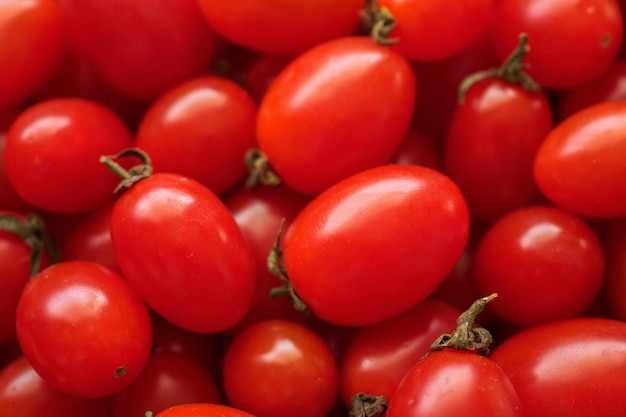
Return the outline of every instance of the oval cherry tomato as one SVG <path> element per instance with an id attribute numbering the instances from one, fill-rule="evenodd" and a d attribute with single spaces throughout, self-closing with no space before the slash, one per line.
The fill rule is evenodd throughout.
<path id="1" fill-rule="evenodd" d="M 298 191 L 309 194 L 316 194 L 352 174 L 387 162 L 398 148 L 410 124 L 416 96 L 415 80 L 411 67 L 403 57 L 365 37 L 347 37 L 323 43 L 302 54 L 288 64 L 271 85 L 260 105 L 257 123 L 258 147 L 268 157 L 269 163 L 287 185 Z"/>
<path id="2" fill-rule="evenodd" d="M 126 387 L 140 374 L 149 358 L 152 339 L 151 325 L 147 307 L 120 275 L 98 264 L 86 261 L 65 261 L 51 266 L 38 273 L 27 285 L 19 301 L 17 312 L 17 336 L 25 356 L 45 382 L 55 389 L 74 395 L 88 397 L 99 397 L 112 394 Z"/>
<path id="3" fill-rule="evenodd" d="M 266 320 L 251 325 L 238 334 L 229 346 L 224 356 L 223 377 L 224 390 L 230 404 L 236 407 L 250 412 L 259 417 L 285 416 L 298 417 L 324 417 L 332 409 L 338 394 L 338 368 L 332 353 L 321 337 L 308 328 L 293 322 L 282 320 Z"/>
<path id="4" fill-rule="evenodd" d="M 157 173 L 134 184 L 119 197 L 114 206 L 111 221 L 111 236 L 118 264 L 128 282 L 155 311 L 171 322 L 188 330 L 204 333 L 214 333 L 227 329 L 241 320 L 250 307 L 255 285 L 255 267 L 251 250 L 231 213 L 214 193 L 197 181 L 175 174 Z"/>
<path id="5" fill-rule="evenodd" d="M 626 370 L 626 323 L 620 321 L 600 318 L 579 318 L 550 323 L 530 328 L 510 337 L 494 349 L 490 358 L 500 366 L 508 376 L 519 395 L 522 405 L 528 416 L 545 417 L 572 417 L 621 416 L 626 406 L 626 379 L 618 377 L 606 377 L 610 375 L 623 375 Z"/>
<path id="6" fill-rule="evenodd" d="M 287 230 L 282 243 L 285 270 L 295 291 L 315 314 L 324 320 L 341 325 L 363 325 L 378 322 L 410 309 L 428 296 L 453 268 L 463 252 L 468 236 L 469 218 L 467 207 L 459 189 L 447 176 L 428 168 L 410 165 L 385 165 L 355 174 L 319 195 L 302 210 Z"/>
<path id="7" fill-rule="evenodd" d="M 626 217 L 626 165 L 623 160 L 626 153 L 626 101 L 615 102 L 595 104 L 573 115 L 556 126 L 548 135 L 538 150 L 534 164 L 534 176 L 538 186 L 548 199 L 556 204 L 583 216 L 596 217 Z"/>
<path id="8" fill-rule="evenodd" d="M 155 417 L 256 417 L 253 415 L 229 406 L 205 403 L 194 403 L 175 406 L 167 409 L 157 414 Z"/>

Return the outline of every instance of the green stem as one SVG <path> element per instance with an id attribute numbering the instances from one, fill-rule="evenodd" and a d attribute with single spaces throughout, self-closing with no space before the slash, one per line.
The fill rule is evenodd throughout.
<path id="1" fill-rule="evenodd" d="M 274 186 L 280 184 L 281 180 L 277 173 L 272 169 L 266 156 L 263 152 L 258 149 L 254 148 L 248 151 L 245 156 L 245 163 L 248 169 L 249 176 L 246 181 L 246 187 L 251 189 L 261 184 L 270 186 Z"/>
<path id="2" fill-rule="evenodd" d="M 370 36 L 379 44 L 385 46 L 389 46 L 399 42 L 399 37 L 391 38 L 389 37 L 396 24 L 395 18 L 386 7 L 380 7 L 378 0 L 367 0 L 364 8 L 361 12 L 361 18 L 364 24 L 370 31 Z"/>
<path id="3" fill-rule="evenodd" d="M 100 156 L 100 162 L 121 178 L 122 180 L 117 186 L 114 191 L 116 193 L 123 189 L 127 189 L 137 182 L 151 176 L 153 172 L 151 160 L 148 154 L 139 148 L 128 148 L 115 155 Z M 140 164 L 134 166 L 127 170 L 117 163 L 116 160 L 131 156 L 139 159 Z"/>

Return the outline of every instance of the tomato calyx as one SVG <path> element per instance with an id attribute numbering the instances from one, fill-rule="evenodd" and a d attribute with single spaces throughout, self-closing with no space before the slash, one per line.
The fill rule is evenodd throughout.
<path id="1" fill-rule="evenodd" d="M 433 342 L 430 348 L 431 352 L 449 348 L 464 350 L 475 351 L 480 354 L 487 355 L 489 352 L 489 347 L 493 341 L 492 335 L 487 329 L 480 327 L 475 327 L 475 321 L 477 317 L 484 309 L 486 305 L 498 296 L 496 292 L 490 295 L 477 300 L 464 312 L 457 318 L 457 327 L 453 333 L 442 335 Z"/>
<path id="2" fill-rule="evenodd" d="M 115 194 L 121 190 L 130 188 L 135 183 L 152 175 L 153 170 L 151 160 L 148 154 L 139 148 L 126 148 L 116 155 L 108 155 L 100 157 L 100 162 L 120 177 L 122 180 L 117 186 L 114 191 Z M 138 158 L 141 163 L 132 167 L 127 170 L 114 161 L 129 156 L 133 156 Z"/>
<path id="3" fill-rule="evenodd" d="M 458 102 L 463 105 L 467 91 L 471 86 L 482 80 L 489 78 L 499 78 L 513 84 L 520 84 L 525 89 L 529 91 L 540 91 L 541 87 L 524 71 L 528 66 L 526 63 L 522 62 L 526 54 L 530 51 L 530 47 L 528 43 L 528 35 L 525 33 L 520 33 L 517 47 L 512 52 L 502 64 L 500 67 L 492 68 L 482 71 L 478 71 L 467 76 L 461 83 L 459 87 Z"/>
<path id="4" fill-rule="evenodd" d="M 246 180 L 246 187 L 250 189 L 254 188 L 260 184 L 271 186 L 275 186 L 281 183 L 281 179 L 278 175 L 272 168 L 269 163 L 267 156 L 260 149 L 253 148 L 248 151 L 245 156 L 245 163 L 248 169 L 249 176 Z"/>
<path id="5" fill-rule="evenodd" d="M 283 218 L 281 221 L 275 243 L 267 259 L 267 266 L 269 271 L 280 279 L 283 284 L 270 290 L 270 297 L 275 298 L 282 296 L 287 296 L 293 306 L 296 310 L 306 314 L 310 314 L 310 310 L 308 307 L 296 292 L 287 274 L 282 261 L 283 257 L 280 242 L 283 232 L 285 219 Z"/>
<path id="6" fill-rule="evenodd" d="M 29 214 L 25 218 L 17 215 L 5 213 L 0 216 L 0 230 L 6 231 L 15 235 L 21 239 L 31 248 L 32 253 L 30 258 L 31 278 L 40 271 L 43 254 L 47 253 L 51 263 L 56 263 L 61 260 L 61 256 L 59 247 L 46 230 L 44 221 L 38 214 Z"/>
<path id="7" fill-rule="evenodd" d="M 389 46 L 398 42 L 400 38 L 389 38 L 391 32 L 396 25 L 396 20 L 389 10 L 385 7 L 380 7 L 378 0 L 367 0 L 365 8 L 361 12 L 361 19 L 366 28 L 370 28 L 370 35 L 374 40 L 377 43 L 383 46 Z"/>
<path id="8" fill-rule="evenodd" d="M 351 407 L 349 411 L 349 417 L 378 417 L 383 415 L 386 411 L 388 407 L 388 404 L 385 396 L 377 396 L 366 394 L 362 392 L 353 395 L 351 402 Z"/>

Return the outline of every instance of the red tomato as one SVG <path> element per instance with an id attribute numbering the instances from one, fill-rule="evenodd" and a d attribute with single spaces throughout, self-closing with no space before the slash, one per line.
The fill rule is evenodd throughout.
<path id="1" fill-rule="evenodd" d="M 202 333 L 212 333 L 224 330 L 234 325 L 243 318 L 250 306 L 255 286 L 255 267 L 251 250 L 231 213 L 214 193 L 197 181 L 175 174 L 157 173 L 135 184 L 123 193 L 114 206 L 111 221 L 111 234 L 117 261 L 125 277 L 147 304 L 166 319 L 185 329 Z"/>
<path id="2" fill-rule="evenodd" d="M 16 108 L 4 111 L 0 111 L 0 209 L 20 212 L 27 212 L 31 211 L 30 205 L 23 200 L 17 193 L 7 177 L 5 165 L 5 157 L 4 157 L 6 145 L 7 131 L 12 123 L 19 114 L 20 110 Z"/>
<path id="3" fill-rule="evenodd" d="M 513 84 L 498 78 L 490 78 L 472 85 L 467 92 L 464 103 L 458 105 L 448 127 L 445 148 L 446 173 L 457 183 L 466 199 L 473 219 L 489 222 L 514 209 L 542 201 L 533 176 L 533 163 L 537 150 L 552 127 L 552 111 L 546 96 L 539 92 L 532 92 L 517 84 Z"/>
<path id="4" fill-rule="evenodd" d="M 391 47 L 409 59 L 426 61 L 447 58 L 463 50 L 485 33 L 489 27 L 496 1 L 492 0 L 379 0 L 380 8 L 387 8 L 397 23 L 389 35 L 390 39 L 397 38 L 398 42 Z"/>
<path id="5" fill-rule="evenodd" d="M 237 335 L 229 346 L 224 357 L 223 378 L 224 389 L 230 405 L 250 412 L 259 417 L 289 416 L 294 417 L 324 417 L 332 409 L 338 394 L 338 371 L 336 362 L 329 348 L 319 336 L 311 330 L 299 324 L 283 320 L 267 320 L 253 324 Z"/>
<path id="6" fill-rule="evenodd" d="M 615 318 L 626 321 L 626 217 L 609 221 L 607 225 L 604 239 L 604 243 L 606 260 L 606 279 L 607 295 L 612 312 Z"/>
<path id="7" fill-rule="evenodd" d="M 179 0 L 175 2 L 164 0 L 152 0 L 148 8 L 143 0 L 111 0 L 103 2 L 98 0 L 60 0 L 59 5 L 67 26 L 70 40 L 80 54 L 117 90 L 136 99 L 151 100 L 182 81 L 205 73 L 215 54 L 217 39 L 203 17 L 196 0 Z"/>
<path id="8" fill-rule="evenodd" d="M 621 217 L 626 215 L 626 165 L 623 160 L 626 153 L 626 101 L 620 101 L 593 105 L 573 115 L 555 127 L 544 140 L 537 153 L 534 165 L 534 176 L 538 186 L 548 199 L 557 205 L 581 215 L 592 217 Z"/>
<path id="9" fill-rule="evenodd" d="M 254 50 L 282 54 L 298 54 L 322 42 L 336 38 L 353 34 L 357 31 L 359 24 L 359 12 L 363 6 L 363 0 L 301 0 L 296 2 L 288 0 L 249 0 L 245 3 L 237 2 L 218 2 L 210 0 L 199 0 L 200 7 L 211 27 L 228 40 Z"/>
<path id="10" fill-rule="evenodd" d="M 562 209 L 545 206 L 533 206 L 519 209 L 504 216 L 491 225 L 480 241 L 474 257 L 474 275 L 481 293 L 499 293 L 499 299 L 491 307 L 492 311 L 506 322 L 518 326 L 531 326 L 550 321 L 572 317 L 581 314 L 591 305 L 601 289 L 604 275 L 604 253 L 599 240 L 592 229 L 580 218 Z"/>
<path id="11" fill-rule="evenodd" d="M 509 338 L 493 350 L 490 359 L 497 363 L 508 376 L 519 395 L 522 405 L 528 416 L 541 417 L 621 417 L 626 407 L 626 378 L 618 377 L 626 373 L 626 323 L 615 320 L 596 318 L 580 318 L 555 322 L 527 329 Z"/>
<path id="12" fill-rule="evenodd" d="M 378 322 L 410 309 L 428 296 L 443 280 L 460 258 L 468 238 L 469 218 L 467 207 L 459 189 L 450 179 L 438 172 L 424 167 L 409 165 L 386 165 L 361 172 L 341 182 L 318 196 L 303 209 L 287 230 L 282 243 L 285 270 L 295 291 L 315 314 L 324 320 L 341 325 L 363 325 Z"/>
<path id="13" fill-rule="evenodd" d="M 152 339 L 150 319 L 146 306 L 120 275 L 100 265 L 86 261 L 65 261 L 48 267 L 35 276 L 27 285 L 19 301 L 17 312 L 17 336 L 25 356 L 45 382 L 55 389 L 74 395 L 88 397 L 99 397 L 112 394 L 126 387 L 140 374 L 149 358 Z"/>
<path id="14" fill-rule="evenodd" d="M 57 2 L 53 0 L 32 0 L 28 1 L 0 1 L 0 92 L 0 108 L 4 108 L 21 103 L 29 98 L 51 78 L 61 61 L 63 55 L 64 37 L 64 29 L 61 16 Z"/>
<path id="15" fill-rule="evenodd" d="M 267 157 L 270 164 L 286 184 L 298 191 L 309 194 L 317 194 L 340 180 L 364 169 L 386 163 L 396 151 L 408 129 L 413 112 L 416 95 L 415 79 L 411 67 L 403 57 L 365 37 L 347 37 L 320 44 L 291 61 L 270 86 L 260 105 L 257 124 L 258 147 Z"/>
<path id="16" fill-rule="evenodd" d="M 121 119 L 109 109 L 97 103 L 85 99 L 62 98 L 40 102 L 22 112 L 13 123 L 8 133 L 5 152 L 5 169 L 10 182 L 23 199 L 34 206 L 44 210 L 65 213 L 77 213 L 96 208 L 111 199 L 116 180 L 97 161 L 101 155 L 114 153 L 131 145 L 132 139 L 130 131 Z"/>
<path id="17" fill-rule="evenodd" d="M 524 406 L 509 379 L 502 369 L 490 359 L 471 351 L 447 349 L 432 353 L 415 364 L 403 378 L 390 401 L 385 417 L 418 417 L 422 416 L 443 417 L 450 417 L 462 415 L 466 417 L 525 417 Z"/>
<path id="18" fill-rule="evenodd" d="M 569 0 L 562 1 L 546 0 L 498 0 L 491 35 L 496 52 L 503 61 L 515 47 L 520 33 L 527 33 L 531 50 L 524 60 L 528 65 L 527 71 L 534 81 L 546 88 L 567 89 L 580 85 L 598 76 L 608 68 L 616 57 L 622 40 L 623 20 L 617 0 L 601 0 L 591 1 Z"/>
<path id="19" fill-rule="evenodd" d="M 252 99 L 240 86 L 229 80 L 213 76 L 207 76 L 190 80 L 178 85 L 153 102 L 141 121 L 137 131 L 135 145 L 150 154 L 155 172 L 164 172 L 177 173 L 199 181 L 217 194 L 223 194 L 234 187 L 246 175 L 246 166 L 244 162 L 246 151 L 256 143 L 255 136 L 256 106 Z"/>
<path id="20" fill-rule="evenodd" d="M 0 415 L 5 416 L 34 417 L 82 417 L 86 416 L 101 417 L 110 417 L 112 410 L 112 402 L 110 398 L 88 399 L 69 395 L 49 387 L 35 371 L 25 357 L 19 357 L 0 371 Z"/>
<path id="21" fill-rule="evenodd" d="M 443 302 L 430 300 L 426 300 L 412 309 L 383 322 L 359 328 L 351 340 L 341 364 L 340 381 L 343 400 L 346 405 L 350 405 L 353 396 L 361 392 L 372 395 L 383 395 L 387 400 L 391 398 L 402 378 L 418 360 L 430 351 L 430 347 L 434 340 L 442 334 L 450 333 L 456 326 L 456 322 L 461 311 Z"/>
<path id="22" fill-rule="evenodd" d="M 204 403 L 196 403 L 192 404 L 187 404 L 175 406 L 167 409 L 157 414 L 155 417 L 255 417 L 253 415 L 229 406 Z"/>

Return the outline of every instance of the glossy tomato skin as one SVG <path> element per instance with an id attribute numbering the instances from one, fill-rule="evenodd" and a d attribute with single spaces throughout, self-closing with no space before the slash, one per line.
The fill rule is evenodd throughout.
<path id="1" fill-rule="evenodd" d="M 338 394 L 338 371 L 334 356 L 321 337 L 308 328 L 296 323 L 284 320 L 266 320 L 251 325 L 236 336 L 225 353 L 223 371 L 224 390 L 230 404 L 236 407 L 250 412 L 259 417 L 285 416 L 300 417 L 325 417 L 333 406 Z"/>
<path id="2" fill-rule="evenodd" d="M 524 62 L 528 63 L 527 73 L 541 86 L 551 89 L 568 89 L 582 84 L 598 76 L 609 67 L 616 57 L 622 40 L 623 20 L 617 0 L 605 0 L 589 2 L 583 2 L 576 0 L 559 1 L 543 0 L 502 0 L 497 3 L 491 35 L 496 52 L 502 61 L 514 50 L 520 33 L 527 33 L 531 51 L 524 57 Z"/>
<path id="3" fill-rule="evenodd" d="M 617 417 L 623 415 L 625 404 L 624 391 L 626 387 L 626 380 L 622 378 L 614 378 L 610 375 L 622 375 L 626 366 L 626 323 L 615 320 L 600 318 L 578 318 L 550 323 L 530 328 L 510 337 L 494 349 L 490 358 L 500 366 L 508 376 L 519 395 L 522 405 L 528 416 L 545 417 L 563 417 L 567 416 L 588 417 L 596 416 Z"/>
<path id="4" fill-rule="evenodd" d="M 287 0 L 252 0 L 245 3 L 235 2 L 217 2 L 209 0 L 198 0 L 201 10 L 212 28 L 232 42 L 257 51 L 288 55 L 296 55 L 320 43 L 336 38 L 355 34 L 359 25 L 359 12 L 363 6 L 363 2 L 359 0 L 310 0 L 294 2 Z"/>
<path id="5" fill-rule="evenodd" d="M 244 89 L 233 82 L 224 78 L 213 76 L 207 76 L 190 80 L 178 85 L 161 96 L 150 107 L 142 119 L 137 131 L 135 145 L 150 155 L 155 172 L 164 172 L 177 173 L 197 180 L 219 195 L 233 188 L 246 175 L 246 166 L 244 162 L 246 151 L 256 145 L 255 137 L 256 105 Z"/>
<path id="6" fill-rule="evenodd" d="M 158 173 L 140 181 L 124 192 L 116 202 L 111 218 L 111 234 L 117 262 L 127 280 L 149 306 L 169 321 L 188 330 L 204 333 L 215 333 L 233 326 L 243 317 L 250 307 L 255 285 L 255 267 L 251 250 L 231 213 L 214 193 L 197 181 L 176 174 Z"/>
<path id="7" fill-rule="evenodd" d="M 623 160 L 626 153 L 626 101 L 594 104 L 566 119 L 554 128 L 545 139 L 538 151 L 534 162 L 533 173 L 538 186 L 547 198 L 557 205 L 583 216 L 605 218 L 626 216 L 626 195 L 623 191 L 626 187 L 626 165 Z"/>
<path id="8" fill-rule="evenodd" d="M 416 84 L 413 72 L 406 59 L 366 37 L 346 37 L 323 43 L 305 52 L 289 63 L 273 82 L 260 104 L 257 122 L 257 137 L 259 149 L 267 156 L 270 164 L 286 184 L 299 192 L 315 195 L 352 174 L 387 162 L 398 148 L 409 126 L 416 99 Z"/>
<path id="9" fill-rule="evenodd" d="M 74 395 L 86 397 L 100 397 L 112 394 L 126 387 L 140 374 L 149 358 L 152 340 L 151 325 L 147 307 L 120 275 L 98 264 L 86 261 L 65 261 L 48 267 L 35 276 L 26 287 L 19 302 L 17 312 L 17 336 L 25 356 L 45 382 L 55 389 Z"/>
<path id="10" fill-rule="evenodd" d="M 195 403 L 193 404 L 185 404 L 172 407 L 165 410 L 157 414 L 155 417 L 255 417 L 254 415 L 235 408 L 223 405 L 204 403 Z"/>
<path id="11" fill-rule="evenodd" d="M 97 207 L 111 199 L 116 180 L 98 161 L 101 155 L 114 154 L 131 145 L 132 137 L 129 129 L 113 111 L 91 100 L 72 98 L 60 98 L 40 102 L 26 109 L 12 124 L 8 132 L 4 157 L 7 176 L 17 193 L 26 201 L 35 207 L 48 211 L 68 214 L 84 212 Z"/>
<path id="12" fill-rule="evenodd" d="M 468 237 L 469 217 L 467 206 L 459 189 L 449 178 L 434 170 L 420 166 L 391 164 L 363 171 L 348 178 L 319 195 L 304 208 L 286 231 L 282 246 L 285 269 L 297 294 L 302 298 L 314 314 L 331 323 L 343 325 L 365 325 L 384 320 L 409 309 L 427 297 L 451 271 L 463 252 Z"/>
<path id="13" fill-rule="evenodd" d="M 407 312 L 373 325 L 360 327 L 349 342 L 341 364 L 340 375 L 341 392 L 344 403 L 349 406 L 353 397 L 360 392 L 385 396 L 387 400 L 391 398 L 401 380 L 417 361 L 430 351 L 430 346 L 440 335 L 451 333 L 456 327 L 456 322 L 461 311 L 444 302 L 431 300 L 426 300 Z"/>
<path id="14" fill-rule="evenodd" d="M 416 417 L 420 416 L 451 417 L 461 414 L 468 417 L 526 417 L 521 401 L 508 377 L 496 363 L 476 352 L 451 349 L 432 353 L 418 362 L 406 374 L 389 402 L 386 417 Z"/>
<path id="15" fill-rule="evenodd" d="M 540 202 L 542 198 L 533 176 L 533 164 L 536 152 L 553 125 L 551 107 L 545 95 L 540 92 L 530 92 L 519 85 L 510 83 L 498 78 L 490 78 L 472 85 L 468 90 L 463 103 L 458 105 L 450 122 L 445 143 L 445 171 L 460 187 L 466 199 L 473 219 L 485 222 L 489 222 L 516 208 Z"/>

